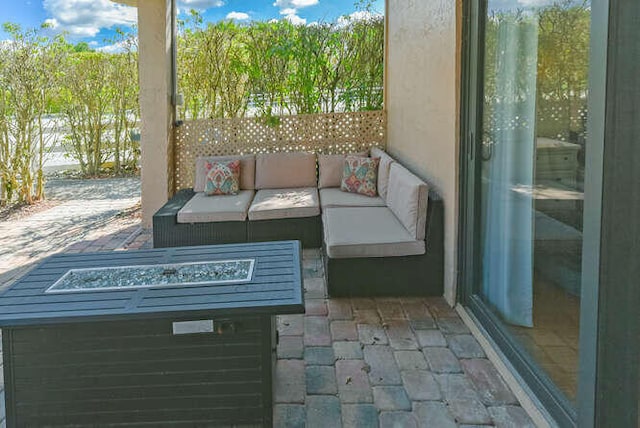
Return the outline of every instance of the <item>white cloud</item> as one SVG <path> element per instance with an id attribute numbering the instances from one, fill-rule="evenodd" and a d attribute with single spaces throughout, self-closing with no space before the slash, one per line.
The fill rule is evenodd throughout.
<path id="1" fill-rule="evenodd" d="M 45 20 L 53 29 L 68 31 L 72 36 L 87 37 L 94 37 L 102 28 L 109 28 L 118 25 L 129 26 L 137 23 L 137 9 L 107 0 L 43 0 L 43 8 L 53 17 Z"/>
<path id="2" fill-rule="evenodd" d="M 178 5 L 183 7 L 187 9 L 193 9 L 202 10 L 210 8 L 220 7 L 225 4 L 225 0 L 179 0 Z"/>
<path id="3" fill-rule="evenodd" d="M 250 18 L 249 14 L 243 12 L 239 12 L 233 11 L 226 15 L 226 19 L 237 20 L 247 20 Z"/>
<path id="4" fill-rule="evenodd" d="M 273 6 L 280 8 L 280 14 L 283 15 L 284 19 L 290 22 L 295 25 L 304 25 L 308 22 L 306 19 L 299 16 L 298 13 L 298 9 L 304 8 L 317 5 L 319 2 L 319 0 L 276 0 L 273 4 Z"/>
<path id="5" fill-rule="evenodd" d="M 352 20 L 357 21 L 368 21 L 376 19 L 382 17 L 382 15 L 377 13 L 373 13 L 368 11 L 356 11 L 349 15 L 349 16 Z"/>
<path id="6" fill-rule="evenodd" d="M 307 21 L 307 20 L 295 14 L 289 14 L 284 17 L 284 18 L 294 25 L 305 25 Z"/>
<path id="7" fill-rule="evenodd" d="M 368 11 L 356 11 L 349 15 L 339 17 L 337 21 L 338 26 L 344 27 L 351 23 L 361 21 L 371 21 L 376 19 L 380 19 L 383 15 L 377 13 L 373 13 Z"/>
<path id="8" fill-rule="evenodd" d="M 122 41 L 114 44 L 110 45 L 103 46 L 95 49 L 97 51 L 106 53 L 110 54 L 121 53 L 125 51 L 126 49 L 126 42 Z"/>
<path id="9" fill-rule="evenodd" d="M 273 5 L 282 9 L 290 8 L 297 9 L 303 8 L 316 5 L 319 3 L 319 0 L 276 0 Z"/>

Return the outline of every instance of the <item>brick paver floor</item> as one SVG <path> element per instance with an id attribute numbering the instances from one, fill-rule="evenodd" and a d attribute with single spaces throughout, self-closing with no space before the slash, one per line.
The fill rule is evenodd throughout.
<path id="1" fill-rule="evenodd" d="M 455 311 L 441 298 L 327 298 L 321 257 L 319 250 L 305 250 L 303 261 L 306 314 L 278 316 L 279 343 L 274 384 L 274 427 L 367 427 L 431 427 L 435 428 L 485 426 L 522 428 L 535 426 Z M 29 238 L 22 241 L 32 247 L 32 251 L 14 244 L 15 258 L 9 258 L 11 275 L 0 276 L 0 287 L 25 271 L 25 265 L 56 251 L 79 252 L 148 248 L 152 246 L 150 231 L 140 229 L 138 219 L 131 215 L 119 216 L 113 213 L 132 208 L 112 193 L 114 203 L 104 205 L 95 202 L 73 212 L 71 203 L 60 213 L 74 213 L 75 221 L 61 220 L 58 214 L 23 220 L 20 226 Z M 38 224 L 45 225 L 43 218 L 50 218 L 57 231 L 45 236 L 39 235 Z M 4 428 L 4 406 L 0 406 L 0 427 Z M 0 247 L 8 229 L 0 230 Z M 91 214 L 88 206 L 96 207 L 99 213 Z M 0 373 L 0 399 L 4 400 Z M 46 241 L 54 238 L 58 244 Z"/>
<path id="2" fill-rule="evenodd" d="M 275 383 L 274 427 L 281 427 L 430 427 L 434 428 L 484 426 L 521 428 L 535 426 L 456 312 L 441 298 L 327 298 L 322 262 L 319 250 L 305 250 L 303 264 L 306 314 L 278 316 L 279 341 Z"/>

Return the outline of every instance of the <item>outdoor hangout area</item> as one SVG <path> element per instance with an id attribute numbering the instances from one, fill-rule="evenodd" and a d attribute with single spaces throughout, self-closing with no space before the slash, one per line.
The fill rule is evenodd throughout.
<path id="1" fill-rule="evenodd" d="M 0 428 L 156 427 L 393 428 L 610 428 L 640 428 L 640 354 L 638 225 L 638 143 L 638 40 L 640 5 L 618 0 L 422 0 L 37 0 L 6 3 L 0 29 Z"/>
<path id="2" fill-rule="evenodd" d="M 330 296 L 438 296 L 443 294 L 443 204 L 437 193 L 384 151 L 385 121 L 383 111 L 379 112 L 322 114 L 284 117 L 282 123 L 272 126 L 261 124 L 259 119 L 201 121 L 182 124 L 177 130 L 175 181 L 180 190 L 153 217 L 154 246 L 158 247 L 284 240 L 299 240 L 304 248 L 322 248 Z"/>
<path id="3" fill-rule="evenodd" d="M 243 128 L 234 120 L 185 121 L 175 129 L 173 180 L 177 193 L 153 215 L 153 226 L 126 240 L 135 250 L 106 252 L 97 244 L 49 258 L 8 288 L 0 298 L 7 426 L 129 425 L 180 426 L 368 427 L 417 426 L 453 427 L 468 424 L 527 427 L 534 424 L 463 321 L 443 298 L 443 209 L 441 197 L 384 150 L 386 132 L 384 111 L 284 117 L 279 125 L 266 125 L 258 119 L 243 119 Z"/>

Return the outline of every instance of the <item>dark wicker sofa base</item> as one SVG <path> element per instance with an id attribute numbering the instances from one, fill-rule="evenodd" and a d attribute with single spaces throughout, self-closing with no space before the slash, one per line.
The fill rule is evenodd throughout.
<path id="1" fill-rule="evenodd" d="M 282 240 L 297 240 L 301 241 L 304 248 L 319 248 L 322 244 L 322 229 L 321 216 L 313 216 L 315 217 L 294 218 L 271 220 L 250 220 L 247 224 L 247 242 L 254 242 Z"/>
<path id="2" fill-rule="evenodd" d="M 190 189 L 185 189 L 180 191 L 157 212 L 153 215 L 153 243 L 155 248 L 183 246 L 251 242 L 283 240 L 300 240 L 304 248 L 316 248 L 322 245 L 321 223 L 321 216 L 273 220 L 191 223 L 177 223 L 177 212 L 196 194 Z"/>
<path id="3" fill-rule="evenodd" d="M 328 292 L 330 296 L 439 296 L 443 294 L 444 258 L 444 210 L 442 200 L 434 193 L 430 193 L 427 214 L 426 237 L 426 253 L 418 256 L 332 259 L 323 251 Z M 323 246 L 321 216 L 316 217 L 234 222 L 206 223 L 177 223 L 177 213 L 195 193 L 191 190 L 181 190 L 153 216 L 153 230 L 154 248 L 166 247 L 283 240 L 300 240 L 304 248 L 317 248 Z"/>
<path id="4" fill-rule="evenodd" d="M 329 258 L 323 245 L 323 254 L 328 294 L 333 297 L 348 296 L 439 296 L 443 295 L 444 275 L 444 212 L 442 200 L 434 193 L 429 195 L 425 244 L 427 249 L 425 254 L 416 256 L 353 258 Z"/>
<path id="5" fill-rule="evenodd" d="M 428 254 L 417 256 L 373 258 L 333 259 L 325 256 L 325 269 L 328 293 L 331 297 L 354 296 L 441 296 L 443 291 L 442 269 L 434 266 L 433 258 Z"/>

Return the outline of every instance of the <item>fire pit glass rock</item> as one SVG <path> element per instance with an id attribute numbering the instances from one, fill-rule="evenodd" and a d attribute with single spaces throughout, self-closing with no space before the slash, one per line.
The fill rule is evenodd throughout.
<path id="1" fill-rule="evenodd" d="M 47 293 L 64 292 L 77 292 L 169 286 L 204 285 L 251 282 L 255 260 L 251 259 L 244 260 L 233 260 L 156 265 L 129 266 L 83 269 L 71 269 L 50 287 L 46 291 Z"/>

